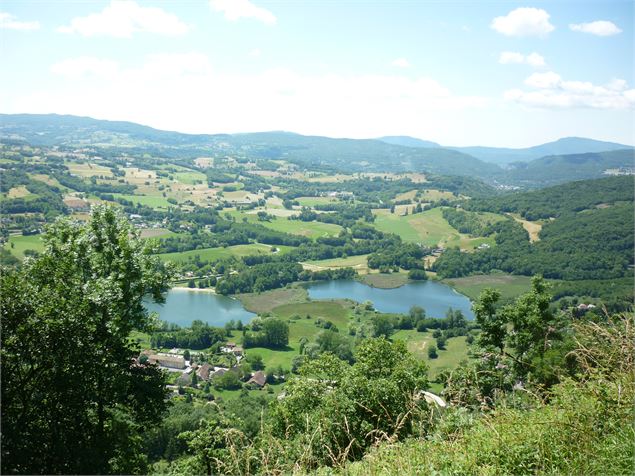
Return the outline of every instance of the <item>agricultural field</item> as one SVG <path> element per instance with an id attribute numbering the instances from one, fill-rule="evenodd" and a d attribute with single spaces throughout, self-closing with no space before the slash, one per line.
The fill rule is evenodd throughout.
<path id="1" fill-rule="evenodd" d="M 460 233 L 443 218 L 441 208 L 434 208 L 417 214 L 399 215 L 398 207 L 393 215 L 387 210 L 373 210 L 376 216 L 375 225 L 380 231 L 398 234 L 404 241 L 420 243 L 427 246 L 441 246 L 445 247 L 458 246 L 462 249 L 470 251 L 484 243 L 494 246 L 495 242 L 493 237 L 479 237 L 473 238 L 468 235 Z"/>
<path id="2" fill-rule="evenodd" d="M 476 300 L 482 291 L 488 288 L 493 288 L 501 291 L 501 298 L 505 300 L 512 299 L 524 293 L 528 292 L 531 288 L 531 278 L 527 276 L 519 276 L 504 274 L 493 274 L 491 275 L 479 275 L 441 280 L 442 282 L 449 285 L 462 294 L 464 294 L 472 300 Z"/>
<path id="3" fill-rule="evenodd" d="M 316 205 L 320 205 L 340 202 L 336 197 L 299 197 L 296 199 L 300 204 L 301 206 L 312 207 Z"/>
<path id="4" fill-rule="evenodd" d="M 144 228 L 140 230 L 140 238 L 152 238 L 165 237 L 175 235 L 175 233 L 167 229 L 163 228 Z"/>
<path id="5" fill-rule="evenodd" d="M 299 220 L 291 220 L 283 216 L 279 216 L 274 219 L 266 221 L 260 221 L 257 216 L 257 211 L 252 211 L 246 212 L 238 210 L 234 210 L 229 213 L 239 221 L 246 217 L 247 221 L 260 224 L 270 229 L 287 233 L 304 236 L 311 238 L 316 238 L 322 236 L 337 236 L 342 229 L 339 225 L 318 222 L 314 221 L 310 222 L 306 222 Z M 268 214 L 277 215 L 282 211 L 282 215 L 286 215 L 290 213 L 295 214 L 296 212 L 285 210 L 265 210 Z"/>
<path id="6" fill-rule="evenodd" d="M 106 167 L 93 163 L 66 162 L 65 164 L 68 168 L 71 174 L 84 178 L 91 177 L 97 177 L 101 176 L 108 177 L 113 177 L 113 174 L 110 168 Z"/>
<path id="7" fill-rule="evenodd" d="M 538 222 L 534 221 L 530 221 L 523 219 L 517 214 L 510 213 L 509 215 L 516 221 L 522 225 L 525 230 L 529 233 L 530 241 L 535 242 L 540 240 L 540 232 L 542 228 L 542 224 Z"/>
<path id="8" fill-rule="evenodd" d="M 30 235 L 26 236 L 20 235 L 13 235 L 15 236 L 10 236 L 8 242 L 4 244 L 4 248 L 10 251 L 17 259 L 24 259 L 24 252 L 27 250 L 33 250 L 39 252 L 43 251 L 44 247 L 44 244 L 41 239 L 41 235 Z"/>
<path id="9" fill-rule="evenodd" d="M 361 274 L 365 274 L 370 272 L 367 263 L 367 259 L 368 255 L 357 255 L 344 258 L 337 258 L 325 260 L 309 261 L 301 264 L 307 269 L 314 271 L 319 271 L 325 269 L 334 269 L 346 267 L 351 267 Z"/>
<path id="10" fill-rule="evenodd" d="M 170 261 L 178 263 L 183 263 L 197 256 L 204 261 L 209 261 L 232 257 L 239 257 L 262 254 L 271 254 L 273 246 L 257 243 L 253 244 L 214 248 L 201 249 L 182 252 L 168 253 L 160 254 L 161 259 L 165 261 Z M 282 246 L 275 246 L 281 254 L 290 249 L 290 247 Z"/>

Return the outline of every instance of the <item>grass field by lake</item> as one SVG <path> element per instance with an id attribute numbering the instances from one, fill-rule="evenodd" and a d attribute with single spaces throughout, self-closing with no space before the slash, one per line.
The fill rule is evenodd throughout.
<path id="1" fill-rule="evenodd" d="M 377 273 L 367 274 L 360 277 L 360 281 L 370 286 L 383 289 L 390 289 L 399 287 L 409 282 L 408 275 L 406 272 L 401 272 L 397 273 L 389 273 L 391 274 Z"/>
<path id="2" fill-rule="evenodd" d="M 491 288 L 498 289 L 501 293 L 501 298 L 506 300 L 514 298 L 524 293 L 528 292 L 531 288 L 531 277 L 525 276 L 517 276 L 505 274 L 494 274 L 492 275 L 480 275 L 458 278 L 444 279 L 442 282 L 452 287 L 462 294 L 466 295 L 472 300 L 476 300 L 482 291 L 487 288 Z"/>
<path id="3" fill-rule="evenodd" d="M 367 260 L 368 255 L 357 255 L 344 258 L 337 258 L 325 260 L 319 260 L 309 261 L 303 264 L 305 268 L 317 271 L 324 269 L 336 269 L 344 267 L 350 267 L 361 273 L 367 273 L 369 270 Z"/>
<path id="4" fill-rule="evenodd" d="M 27 236 L 19 235 L 13 235 L 15 236 L 10 236 L 8 242 L 4 244 L 4 248 L 11 252 L 17 259 L 24 259 L 24 252 L 29 249 L 34 250 L 38 252 L 42 252 L 44 248 L 44 244 L 41 239 L 41 235 L 31 235 Z"/>
<path id="5" fill-rule="evenodd" d="M 263 313 L 272 311 L 276 307 L 286 304 L 294 303 L 307 302 L 308 297 L 308 293 L 306 289 L 298 286 L 294 286 L 266 291 L 261 293 L 254 293 L 238 294 L 236 296 L 242 303 L 246 310 L 256 313 Z"/>
<path id="6" fill-rule="evenodd" d="M 231 257 L 231 256 L 238 257 L 263 254 L 272 254 L 271 250 L 273 246 L 257 243 L 254 244 L 240 245 L 225 247 L 210 248 L 180 252 L 168 253 L 160 254 L 161 259 L 165 261 L 170 261 L 180 263 L 185 262 L 198 255 L 202 261 L 208 261 Z M 291 249 L 291 247 L 278 245 L 279 252 L 283 253 Z"/>

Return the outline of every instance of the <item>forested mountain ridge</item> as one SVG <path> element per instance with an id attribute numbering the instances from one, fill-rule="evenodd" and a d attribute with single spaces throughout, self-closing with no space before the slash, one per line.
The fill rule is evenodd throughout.
<path id="1" fill-rule="evenodd" d="M 436 143 L 404 136 L 394 136 L 375 139 L 340 139 L 283 132 L 267 132 L 232 134 L 188 134 L 159 130 L 130 122 L 97 120 L 92 118 L 62 115 L 1 114 L 0 119 L 0 141 L 26 143 L 37 146 L 99 147 L 107 154 L 143 151 L 157 157 L 173 157 L 191 160 L 203 156 L 230 156 L 247 160 L 284 160 L 297 166 L 330 172 L 418 172 L 478 178 L 495 186 L 516 186 L 531 188 L 572 180 L 601 177 L 608 169 L 633 169 L 633 149 L 623 145 L 577 138 L 569 138 L 527 149 L 503 149 L 476 147 L 461 148 L 440 146 Z M 503 164 L 510 170 L 504 170 L 496 164 Z M 562 155 L 544 157 L 546 153 Z M 491 154 L 500 158 L 490 161 Z M 623 150 L 605 152 L 618 147 Z M 574 151 L 576 155 L 563 155 Z"/>
<path id="2" fill-rule="evenodd" d="M 543 144 L 525 148 L 512 148 L 477 146 L 465 146 L 459 147 L 447 145 L 441 145 L 437 143 L 408 136 L 388 136 L 379 138 L 379 140 L 389 143 L 410 147 L 425 148 L 436 148 L 440 147 L 460 151 L 484 161 L 501 165 L 505 165 L 515 162 L 529 162 L 544 157 L 555 155 L 564 155 L 611 151 L 621 149 L 634 149 L 628 145 L 578 137 L 567 137 Z"/>

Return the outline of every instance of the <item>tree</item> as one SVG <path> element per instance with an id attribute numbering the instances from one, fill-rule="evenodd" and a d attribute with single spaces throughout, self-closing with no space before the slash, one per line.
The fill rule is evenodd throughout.
<path id="1" fill-rule="evenodd" d="M 437 346 L 439 350 L 445 350 L 446 348 L 447 339 L 443 334 L 436 338 L 436 340 Z"/>
<path id="2" fill-rule="evenodd" d="M 2 273 L 0 280 L 2 300 L 1 318 L 2 328 L 2 473 L 74 473 L 126 473 L 145 472 L 145 461 L 141 453 L 141 431 L 158 422 L 165 407 L 164 375 L 156 366 L 136 363 L 135 358 L 139 353 L 138 345 L 129 337 L 133 329 L 147 330 L 150 322 L 141 300 L 148 294 L 160 302 L 172 274 L 153 253 L 152 244 L 139 239 L 137 232 L 116 209 L 102 206 L 94 209 L 90 221 L 82 224 L 65 219 L 55 222 L 44 235 L 45 249 L 38 258 L 24 264 L 22 270 Z"/>
<path id="3" fill-rule="evenodd" d="M 428 278 L 426 273 L 425 270 L 415 268 L 410 270 L 408 274 L 408 278 L 411 280 L 427 280 Z"/>
<path id="4" fill-rule="evenodd" d="M 183 354 L 183 357 L 185 361 L 190 361 L 191 357 L 190 351 L 187 349 L 186 349 Z"/>
<path id="5" fill-rule="evenodd" d="M 391 318 L 388 316 L 379 314 L 372 317 L 372 321 L 374 328 L 374 337 L 384 336 L 385 338 L 389 338 L 392 333 L 393 333 L 394 329 Z"/>
<path id="6" fill-rule="evenodd" d="M 428 352 L 428 356 L 430 359 L 434 359 L 438 358 L 437 348 L 435 345 L 431 345 L 428 349 L 427 354 Z"/>
<path id="7" fill-rule="evenodd" d="M 190 279 L 188 282 L 188 287 L 191 288 L 195 288 L 196 286 L 196 284 L 194 279 Z"/>
<path id="8" fill-rule="evenodd" d="M 198 377 L 195 371 L 192 371 L 191 386 L 193 388 L 197 388 L 198 384 Z"/>
<path id="9" fill-rule="evenodd" d="M 279 319 L 273 318 L 263 320 L 263 330 L 265 345 L 269 347 L 280 348 L 287 346 L 289 339 L 289 327 L 287 323 Z"/>
<path id="10" fill-rule="evenodd" d="M 246 359 L 249 364 L 254 371 L 262 370 L 266 367 L 265 366 L 262 356 L 258 354 L 254 354 L 250 353 L 249 354 Z"/>

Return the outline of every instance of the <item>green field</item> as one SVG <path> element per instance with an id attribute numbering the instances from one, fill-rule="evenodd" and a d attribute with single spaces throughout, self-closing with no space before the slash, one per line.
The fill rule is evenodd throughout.
<path id="1" fill-rule="evenodd" d="M 420 243 L 427 246 L 442 246 L 446 247 L 457 246 L 466 250 L 472 250 L 484 242 L 492 246 L 496 244 L 493 237 L 475 238 L 460 233 L 445 220 L 442 215 L 442 208 L 434 208 L 421 213 L 402 216 L 392 214 L 387 210 L 375 210 L 376 218 L 374 225 L 381 231 L 398 234 L 404 241 Z M 484 218 L 490 215 L 504 219 L 498 215 L 490 214 L 484 214 Z"/>
<path id="2" fill-rule="evenodd" d="M 337 236 L 342 229 L 339 225 L 323 223 L 314 221 L 312 222 L 306 222 L 299 220 L 289 220 L 288 218 L 278 217 L 269 221 L 259 221 L 256 213 L 246 213 L 239 210 L 228 212 L 240 222 L 245 216 L 248 222 L 257 223 L 273 230 L 298 235 L 305 236 L 311 238 L 316 238 L 322 236 Z"/>
<path id="3" fill-rule="evenodd" d="M 30 235 L 28 236 L 16 235 L 10 237 L 8 242 L 4 244 L 4 248 L 10 251 L 13 255 L 19 259 L 24 259 L 24 251 L 28 249 L 34 250 L 40 252 L 44 250 L 44 244 L 41 239 L 41 235 Z"/>
<path id="4" fill-rule="evenodd" d="M 304 287 L 295 286 L 290 287 L 275 289 L 259 293 L 254 293 L 240 294 L 236 296 L 242 303 L 244 308 L 249 311 L 256 313 L 261 313 L 270 312 L 275 308 L 285 304 L 300 302 L 307 302 L 308 293 Z"/>
<path id="5" fill-rule="evenodd" d="M 336 203 L 340 200 L 334 197 L 300 197 L 296 199 L 299 202 L 301 206 L 312 207 L 316 205 L 319 205 L 331 203 Z"/>
<path id="6" fill-rule="evenodd" d="M 139 204 L 144 205 L 150 207 L 154 209 L 166 209 L 170 206 L 172 206 L 167 200 L 167 199 L 161 196 L 134 195 L 126 194 L 112 194 L 117 198 L 121 198 L 132 202 L 135 204 Z"/>
<path id="7" fill-rule="evenodd" d="M 348 323 L 349 309 L 346 304 L 338 301 L 314 301 L 310 302 L 284 304 L 273 309 L 271 313 L 289 322 L 289 344 L 285 350 L 275 350 L 259 347 L 247 349 L 248 354 L 254 353 L 261 355 L 266 366 L 271 367 L 280 365 L 286 369 L 290 369 L 293 358 L 299 354 L 300 338 L 304 337 L 312 342 L 323 329 L 315 325 L 316 319 L 320 318 L 331 321 L 337 325 L 341 332 L 345 332 Z M 297 315 L 301 319 L 288 319 Z M 311 315 L 310 320 L 305 317 Z"/>
<path id="8" fill-rule="evenodd" d="M 364 255 L 359 255 L 342 258 L 337 258 L 325 260 L 306 261 L 305 267 L 315 271 L 323 269 L 333 269 L 345 267 L 351 267 L 360 272 L 364 273 L 369 271 L 367 263 L 368 254 Z"/>
<path id="9" fill-rule="evenodd" d="M 531 290 L 531 277 L 525 276 L 517 276 L 505 274 L 494 274 L 492 275 L 478 275 L 466 277 L 446 279 L 442 281 L 468 297 L 472 300 L 476 300 L 482 291 L 487 288 L 493 288 L 501 291 L 501 298 L 505 300 L 512 299 Z"/>
<path id="10" fill-rule="evenodd" d="M 180 263 L 185 262 L 198 255 L 202 261 L 209 261 L 232 257 L 239 257 L 262 254 L 271 254 L 272 246 L 258 243 L 253 244 L 229 246 L 229 247 L 208 248 L 204 249 L 181 252 L 168 253 L 160 254 L 161 259 L 165 261 L 170 261 Z M 279 253 L 287 252 L 291 247 L 278 245 Z"/>
<path id="11" fill-rule="evenodd" d="M 199 172 L 190 171 L 186 172 L 179 172 L 174 174 L 174 178 L 181 183 L 189 185 L 193 185 L 198 182 L 206 183 L 207 179 L 206 175 Z"/>
<path id="12" fill-rule="evenodd" d="M 359 277 L 359 280 L 364 283 L 370 286 L 383 289 L 391 289 L 399 287 L 409 282 L 408 275 L 406 272 L 400 272 L 398 273 L 392 273 L 388 274 L 380 273 L 367 274 Z"/>
<path id="13" fill-rule="evenodd" d="M 434 359 L 429 358 L 427 352 L 430 345 L 436 344 L 431 331 L 423 333 L 413 330 L 399 330 L 392 336 L 393 340 L 403 340 L 407 345 L 409 351 L 419 358 L 426 361 L 428 368 L 428 375 L 431 380 L 435 378 L 441 371 L 454 368 L 463 360 L 468 358 L 468 347 L 465 336 L 455 337 L 447 339 L 446 350 L 438 350 L 438 358 Z"/>

